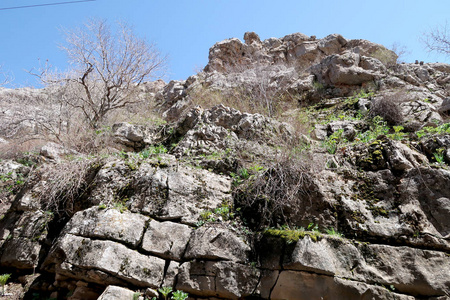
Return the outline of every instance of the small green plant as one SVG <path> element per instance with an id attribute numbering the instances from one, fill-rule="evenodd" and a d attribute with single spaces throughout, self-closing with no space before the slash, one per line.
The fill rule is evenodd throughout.
<path id="1" fill-rule="evenodd" d="M 168 152 L 167 148 L 162 145 L 158 145 L 156 146 L 152 146 L 143 150 L 140 153 L 139 151 L 139 155 L 142 159 L 146 159 L 155 154 L 163 154 Z"/>
<path id="2" fill-rule="evenodd" d="M 438 148 L 440 149 L 436 149 L 436 151 L 433 155 L 435 159 L 438 164 L 443 164 L 444 162 L 444 154 L 445 148 Z"/>
<path id="3" fill-rule="evenodd" d="M 328 235 L 342 238 L 343 236 L 343 234 L 336 231 L 335 230 L 334 228 L 331 228 L 326 230 L 326 234 L 328 234 Z"/>
<path id="4" fill-rule="evenodd" d="M 133 295 L 133 300 L 138 300 L 141 295 L 141 293 L 139 292 L 135 292 Z"/>
<path id="5" fill-rule="evenodd" d="M 161 287 L 163 288 L 159 288 L 158 291 L 163 295 L 165 300 L 169 299 L 168 298 L 168 296 L 172 291 L 172 287 Z"/>
<path id="6" fill-rule="evenodd" d="M 307 230 L 310 231 L 320 232 L 319 229 L 318 225 L 313 223 L 309 223 L 308 227 L 307 225 Z"/>
<path id="7" fill-rule="evenodd" d="M 120 211 L 120 213 L 122 213 L 128 210 L 127 206 L 123 203 L 121 202 L 117 202 L 114 204 L 114 208 Z"/>
<path id="8" fill-rule="evenodd" d="M 422 137 L 434 134 L 450 134 L 450 123 L 446 123 L 436 127 L 428 126 L 424 127 L 420 130 L 416 132 L 416 133 L 419 138 L 423 138 Z"/>
<path id="9" fill-rule="evenodd" d="M 252 172 L 250 173 L 254 174 L 260 172 L 260 171 L 264 171 L 266 169 L 263 166 L 256 164 L 252 166 L 248 169 Z"/>
<path id="10" fill-rule="evenodd" d="M 317 92 L 321 93 L 325 91 L 325 88 L 323 84 L 317 81 L 314 81 L 313 84 L 313 89 Z"/>
<path id="11" fill-rule="evenodd" d="M 203 225 L 207 222 L 215 222 L 218 220 L 228 221 L 234 218 L 235 214 L 232 212 L 230 207 L 226 204 L 222 204 L 222 206 L 214 209 L 213 211 L 209 211 L 211 210 L 201 212 L 200 217 L 200 219 L 196 224 L 197 227 L 201 227 Z"/>
<path id="12" fill-rule="evenodd" d="M 306 236 L 308 236 L 315 242 L 321 239 L 322 235 L 318 229 L 318 225 L 314 225 L 314 223 L 310 223 L 307 229 L 303 227 L 299 227 L 292 229 L 289 228 L 289 226 L 282 226 L 277 229 L 269 228 L 264 230 L 264 234 L 266 235 L 279 237 L 286 241 L 287 244 L 291 244 L 296 242 L 300 239 L 302 239 Z"/>
<path id="13" fill-rule="evenodd" d="M 375 116 L 370 122 L 370 129 L 366 131 L 363 133 L 358 133 L 357 137 L 355 140 L 365 143 L 371 142 L 381 135 L 387 135 L 389 131 L 389 127 L 387 126 L 387 122 L 384 121 L 382 117 L 378 116 Z"/>
<path id="14" fill-rule="evenodd" d="M 98 205 L 98 208 L 101 209 L 106 209 L 107 208 L 106 204 L 102 203 Z"/>
<path id="15" fill-rule="evenodd" d="M 173 292 L 171 299 L 176 300 L 186 300 L 184 299 L 188 298 L 188 293 L 186 293 L 182 291 L 178 290 L 178 291 Z"/>
<path id="16" fill-rule="evenodd" d="M 399 125 L 400 126 L 393 126 L 394 132 L 394 134 L 388 135 L 390 137 L 396 140 L 401 140 L 407 135 L 401 131 L 404 130 L 404 127 Z"/>
<path id="17" fill-rule="evenodd" d="M 328 153 L 333 154 L 335 154 L 337 150 L 339 144 L 347 142 L 347 141 L 343 136 L 344 130 L 342 129 L 340 129 L 332 133 L 324 142 L 324 145 Z"/>
<path id="18" fill-rule="evenodd" d="M 223 220 L 225 220 L 226 221 L 231 219 L 234 218 L 234 214 L 231 210 L 229 206 L 224 204 L 220 207 L 216 208 L 214 211 L 214 213 L 221 216 Z"/>
<path id="19" fill-rule="evenodd" d="M 248 169 L 244 168 L 242 168 L 238 170 L 238 173 L 240 177 L 244 180 L 249 178 L 250 176 L 250 172 L 249 174 Z"/>
<path id="20" fill-rule="evenodd" d="M 0 174 L 0 183 L 6 183 L 1 186 L 0 187 L 0 193 L 6 192 L 14 195 L 18 192 L 25 182 L 25 177 L 20 173 L 9 172 L 4 174 Z"/>
<path id="21" fill-rule="evenodd" d="M 0 276 L 0 284 L 2 287 L 2 295 L 5 295 L 5 287 L 6 283 L 10 277 L 12 275 L 10 274 L 3 274 L 1 275 Z"/>
<path id="22" fill-rule="evenodd" d="M 32 158 L 23 157 L 25 158 L 20 158 L 16 159 L 17 162 L 25 166 L 31 167 L 37 164 L 36 163 L 36 162 L 31 159 Z"/>

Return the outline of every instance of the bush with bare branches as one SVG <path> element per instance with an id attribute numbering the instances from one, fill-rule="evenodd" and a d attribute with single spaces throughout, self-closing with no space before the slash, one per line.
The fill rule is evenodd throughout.
<path id="1" fill-rule="evenodd" d="M 385 95 L 380 98 L 376 99 L 372 102 L 369 114 L 369 117 L 373 117 L 378 116 L 382 117 L 389 125 L 397 125 L 401 124 L 404 120 L 401 107 L 401 103 L 405 101 L 404 96 L 406 95 L 401 91 L 394 94 L 389 95 Z"/>
<path id="2" fill-rule="evenodd" d="M 58 169 L 51 165 L 46 165 L 35 170 L 30 176 L 30 184 L 38 183 L 33 189 L 33 194 L 41 205 L 43 210 L 50 211 L 60 214 L 67 214 L 71 215 L 77 211 L 85 208 L 83 202 L 89 194 L 90 185 L 95 175 L 102 165 L 101 160 L 97 159 L 92 160 L 86 159 L 68 161 L 58 164 Z"/>
<path id="3" fill-rule="evenodd" d="M 310 167 L 304 161 L 290 157 L 284 156 L 275 160 L 271 166 L 256 174 L 251 176 L 234 190 L 235 205 L 240 208 L 243 215 L 250 227 L 258 229 L 268 226 L 287 225 L 294 225 L 291 219 L 292 215 L 298 213 L 305 204 L 311 202 L 311 196 L 315 189 Z"/>

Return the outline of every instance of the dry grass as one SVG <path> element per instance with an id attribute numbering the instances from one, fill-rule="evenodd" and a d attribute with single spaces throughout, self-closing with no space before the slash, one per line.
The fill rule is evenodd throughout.
<path id="1" fill-rule="evenodd" d="M 57 169 L 52 165 L 46 165 L 34 171 L 30 176 L 30 183 L 37 182 L 37 184 L 33 189 L 33 194 L 42 205 L 42 209 L 60 214 L 66 213 L 70 215 L 83 208 L 83 200 L 88 194 L 90 187 L 90 183 L 93 179 L 96 173 L 103 164 L 99 159 L 91 160 L 85 158 L 80 160 L 68 161 L 58 164 Z"/>
<path id="2" fill-rule="evenodd" d="M 12 140 L 5 144 L 0 144 L 0 159 L 16 159 L 20 157 L 25 153 L 30 153 L 38 151 L 46 142 L 45 140 L 37 139 L 32 139 L 30 140 Z"/>
<path id="3" fill-rule="evenodd" d="M 283 115 L 286 111 L 298 108 L 298 101 L 295 96 L 286 91 L 284 94 L 277 95 L 269 99 L 261 96 L 252 89 L 244 87 L 238 87 L 228 90 L 221 91 L 212 89 L 205 87 L 199 87 L 192 91 L 189 95 L 191 101 L 191 105 L 189 108 L 199 105 L 203 108 L 208 109 L 220 104 L 239 110 L 239 111 L 253 114 L 258 113 L 262 115 L 270 117 L 284 121 Z"/>
<path id="4" fill-rule="evenodd" d="M 223 78 L 217 79 L 219 86 L 222 82 L 224 87 L 208 87 L 207 85 L 199 86 L 191 91 L 189 95 L 193 105 L 198 105 L 207 108 L 220 104 L 234 108 L 243 112 L 256 113 L 275 118 L 279 117 L 287 110 L 297 108 L 301 96 L 290 90 L 290 86 L 298 77 L 298 71 L 295 71 L 293 67 L 283 64 L 277 65 L 271 65 L 258 64 L 249 66 L 236 66 L 225 73 Z"/>

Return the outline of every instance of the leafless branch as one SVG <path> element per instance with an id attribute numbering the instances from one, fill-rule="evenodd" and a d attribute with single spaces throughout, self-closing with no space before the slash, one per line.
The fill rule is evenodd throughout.
<path id="1" fill-rule="evenodd" d="M 436 52 L 442 54 L 446 56 L 450 56 L 450 31 L 447 22 L 444 25 L 438 26 L 429 32 L 425 34 L 423 41 L 426 49 L 430 52 Z"/>
<path id="2" fill-rule="evenodd" d="M 3 70 L 3 66 L 1 64 L 0 66 L 0 87 L 8 84 L 12 82 L 13 80 L 13 76 L 9 73 Z"/>

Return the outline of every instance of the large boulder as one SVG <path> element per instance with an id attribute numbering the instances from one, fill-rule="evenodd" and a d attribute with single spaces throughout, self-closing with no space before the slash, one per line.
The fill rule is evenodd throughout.
<path id="1" fill-rule="evenodd" d="M 251 266 L 236 263 L 229 261 L 193 261 L 184 263 L 180 265 L 176 289 L 184 291 L 202 297 L 215 297 L 229 299 L 242 299 L 255 293 L 257 288 L 260 274 L 259 270 Z"/>
<path id="2" fill-rule="evenodd" d="M 122 287 L 110 285 L 105 290 L 100 296 L 97 300 L 119 300 L 130 299 L 134 299 L 134 292 L 128 289 Z"/>
<path id="3" fill-rule="evenodd" d="M 44 269 L 69 277 L 102 285 L 115 284 L 131 284 L 136 286 L 153 288 L 158 287 L 163 283 L 165 262 L 162 258 L 144 255 L 121 244 L 106 240 L 96 240 L 77 236 L 70 234 L 66 234 L 61 237 L 57 241 L 50 252 L 43 265 Z"/>
<path id="4" fill-rule="evenodd" d="M 110 240 L 127 244 L 134 248 L 137 247 L 141 240 L 149 218 L 139 214 L 132 213 L 127 211 L 121 212 L 117 209 L 101 209 L 97 207 L 91 207 L 93 208 L 78 212 L 74 215 L 66 226 L 65 231 L 69 234 L 95 239 Z"/>
<path id="5" fill-rule="evenodd" d="M 131 184 L 132 194 L 129 198 L 130 208 L 132 212 L 141 212 L 148 215 L 156 217 L 162 220 L 181 220 L 182 224 L 195 225 L 203 211 L 213 209 L 220 206 L 224 201 L 231 203 L 231 196 L 229 193 L 231 189 L 231 179 L 225 176 L 215 174 L 206 170 L 194 168 L 182 165 L 176 165 L 173 167 L 159 168 L 143 162 L 133 175 Z"/>
<path id="6" fill-rule="evenodd" d="M 382 63 L 375 59 L 362 56 L 358 53 L 348 50 L 340 54 L 334 54 L 327 57 L 318 64 L 312 67 L 312 72 L 322 84 L 329 85 L 360 85 L 363 83 L 376 80 L 384 76 L 385 68 Z"/>
<path id="7" fill-rule="evenodd" d="M 49 224 L 54 217 L 52 213 L 38 210 L 39 211 L 29 211 L 22 213 L 17 213 L 9 214 L 7 218 L 0 223 L 0 248 L 1 252 L 0 261 L 1 265 L 21 269 L 33 269 L 37 267 L 42 255 L 42 243 L 47 237 L 49 230 Z"/>
<path id="8" fill-rule="evenodd" d="M 240 263 L 244 263 L 248 262 L 251 249 L 248 240 L 237 236 L 234 232 L 219 224 L 216 225 L 204 226 L 194 231 L 192 238 L 190 240 L 185 256 L 186 259 L 222 260 L 228 260 Z"/>
<path id="9" fill-rule="evenodd" d="M 142 249 L 152 254 L 166 258 L 181 261 L 186 250 L 187 245 L 191 237 L 193 229 L 186 225 L 168 221 L 164 222 L 159 222 L 155 220 L 151 220 L 143 238 L 142 245 Z"/>
<path id="10" fill-rule="evenodd" d="M 276 277 L 276 284 L 270 292 L 270 299 L 282 300 L 283 299 L 297 299 L 301 300 L 318 299 L 353 300 L 366 299 L 374 299 L 378 300 L 387 299 L 410 300 L 416 299 L 415 297 L 392 292 L 383 287 L 353 281 L 334 277 L 326 276 L 310 273 L 286 270 L 279 273 L 278 277 Z"/>

